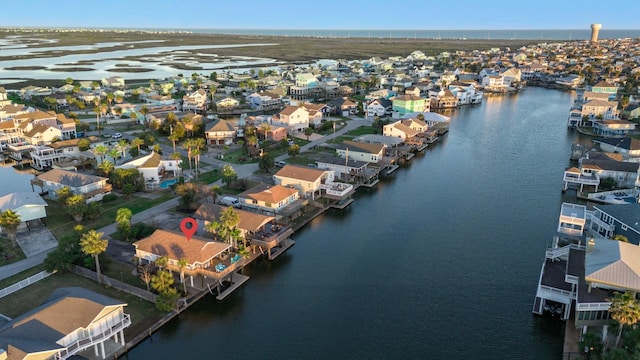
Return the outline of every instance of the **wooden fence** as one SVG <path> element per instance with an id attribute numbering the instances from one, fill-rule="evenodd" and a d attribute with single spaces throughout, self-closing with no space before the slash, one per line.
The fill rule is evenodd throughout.
<path id="1" fill-rule="evenodd" d="M 155 303 L 158 295 L 152 293 L 145 290 L 125 283 L 109 277 L 102 274 L 102 284 L 107 285 L 114 288 L 130 294 L 141 298 L 148 301 Z M 72 267 L 72 271 L 77 274 L 97 282 L 98 280 L 97 273 L 93 271 L 79 266 L 73 265 Z"/>

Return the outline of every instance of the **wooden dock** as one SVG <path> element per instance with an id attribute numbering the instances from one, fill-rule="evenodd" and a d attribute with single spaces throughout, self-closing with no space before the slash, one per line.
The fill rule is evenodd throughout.
<path id="1" fill-rule="evenodd" d="M 228 296 L 233 293 L 233 292 L 247 281 L 249 280 L 249 277 L 245 275 L 237 273 L 233 273 L 232 275 L 231 273 L 232 284 L 227 288 L 218 294 L 216 297 L 217 300 L 223 300 Z"/>

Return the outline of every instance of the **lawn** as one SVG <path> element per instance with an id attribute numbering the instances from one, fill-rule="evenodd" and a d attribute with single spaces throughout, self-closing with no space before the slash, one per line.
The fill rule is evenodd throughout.
<path id="1" fill-rule="evenodd" d="M 217 169 L 213 169 L 213 170 L 206 172 L 200 173 L 198 177 L 198 181 L 203 183 L 206 184 L 211 184 L 217 181 L 222 178 L 221 172 Z"/>
<path id="2" fill-rule="evenodd" d="M 137 276 L 133 274 L 134 264 L 126 264 L 119 261 L 111 260 L 106 262 L 104 268 L 101 267 L 102 273 L 107 276 L 120 281 L 139 288 L 146 290 L 146 286 L 144 282 Z"/>
<path id="3" fill-rule="evenodd" d="M 240 146 L 239 148 L 228 151 L 224 153 L 224 161 L 231 163 L 239 164 L 250 163 L 258 163 L 258 158 L 252 159 L 250 158 L 245 148 Z"/>
<path id="4" fill-rule="evenodd" d="M 118 209 L 125 207 L 130 209 L 134 215 L 149 208 L 172 199 L 173 195 L 166 193 L 155 199 L 151 199 L 143 197 L 132 196 L 128 199 L 122 196 L 113 201 L 106 203 L 102 202 L 102 212 L 99 218 L 95 220 L 83 220 L 82 224 L 88 229 L 97 229 L 106 226 L 115 222 L 115 217 Z M 56 238 L 60 238 L 65 235 L 73 231 L 73 228 L 76 224 L 72 217 L 66 213 L 56 201 L 46 200 L 48 204 L 46 221 L 49 229 Z"/>
<path id="5" fill-rule="evenodd" d="M 0 237 L 0 266 L 3 266 L 21 260 L 25 258 L 24 254 L 19 246 L 13 246 L 12 241 L 7 238 Z"/>
<path id="6" fill-rule="evenodd" d="M 346 135 L 358 136 L 370 134 L 377 134 L 377 130 L 371 127 L 367 126 L 362 126 L 360 127 L 352 130 L 346 133 Z"/>
<path id="7" fill-rule="evenodd" d="M 74 286 L 81 287 L 117 299 L 126 303 L 125 312 L 131 314 L 132 326 L 125 330 L 125 337 L 129 339 L 137 334 L 142 332 L 165 314 L 156 309 L 154 304 L 110 287 L 104 286 L 87 279 L 71 273 L 57 273 L 49 277 L 31 285 L 24 289 L 5 297 L 0 298 L 0 305 L 1 313 L 11 318 L 14 318 L 39 306 L 58 288 Z"/>

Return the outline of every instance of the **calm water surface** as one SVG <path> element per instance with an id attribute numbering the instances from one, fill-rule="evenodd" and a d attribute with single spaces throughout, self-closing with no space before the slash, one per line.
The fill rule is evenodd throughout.
<path id="1" fill-rule="evenodd" d="M 461 109 L 452 114 L 450 133 L 439 143 L 371 191 L 360 190 L 349 210 L 324 214 L 295 234 L 296 245 L 274 262 L 260 261 L 247 270 L 252 279 L 234 295 L 221 303 L 208 296 L 128 353 L 130 359 L 213 357 L 227 359 L 318 359 L 331 358 L 370 359 L 559 359 L 562 351 L 562 323 L 532 316 L 531 310 L 544 250 L 555 230 L 561 199 L 561 179 L 575 135 L 567 130 L 565 125 L 572 94 L 531 87 L 519 95 L 486 98 L 483 105 Z"/>
<path id="2" fill-rule="evenodd" d="M 24 165 L 24 168 L 13 168 L 14 163 L 10 161 L 6 162 L 4 160 L 0 154 L 0 196 L 3 196 L 13 192 L 29 192 L 33 191 L 30 184 L 30 180 L 34 178 L 35 170 L 28 165 Z M 38 193 L 40 189 L 38 186 L 34 188 Z"/>

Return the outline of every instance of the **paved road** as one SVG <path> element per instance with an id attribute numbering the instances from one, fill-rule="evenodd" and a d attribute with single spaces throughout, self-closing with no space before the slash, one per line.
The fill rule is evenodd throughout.
<path id="1" fill-rule="evenodd" d="M 42 263 L 46 257 L 47 251 L 38 254 L 12 264 L 0 267 L 0 280 L 21 272 Z M 367 126 L 371 125 L 372 121 L 366 119 L 355 118 L 347 122 L 346 126 L 336 132 L 313 141 L 301 147 L 301 152 L 307 151 L 313 147 L 317 146 L 342 135 L 347 132 L 362 126 Z M 168 210 L 175 207 L 180 203 L 177 197 L 166 202 L 141 212 L 132 217 L 132 223 L 144 221 L 166 214 Z M 134 253 L 133 246 L 128 243 L 114 240 L 109 244 L 113 243 L 108 250 L 109 254 L 124 260 L 130 260 Z M 251 178 L 258 169 L 258 164 L 234 164 L 233 167 L 239 178 Z M 210 156 L 205 156 L 211 165 L 202 168 L 201 171 L 206 171 L 216 168 L 221 168 L 228 163 Z M 98 231 L 108 235 L 116 232 L 116 223 L 98 229 Z M 284 161 L 289 157 L 287 153 L 275 158 L 276 161 Z M 221 186 L 224 184 L 220 180 L 213 184 Z M 170 153 L 173 150 L 169 147 L 167 147 Z"/>

